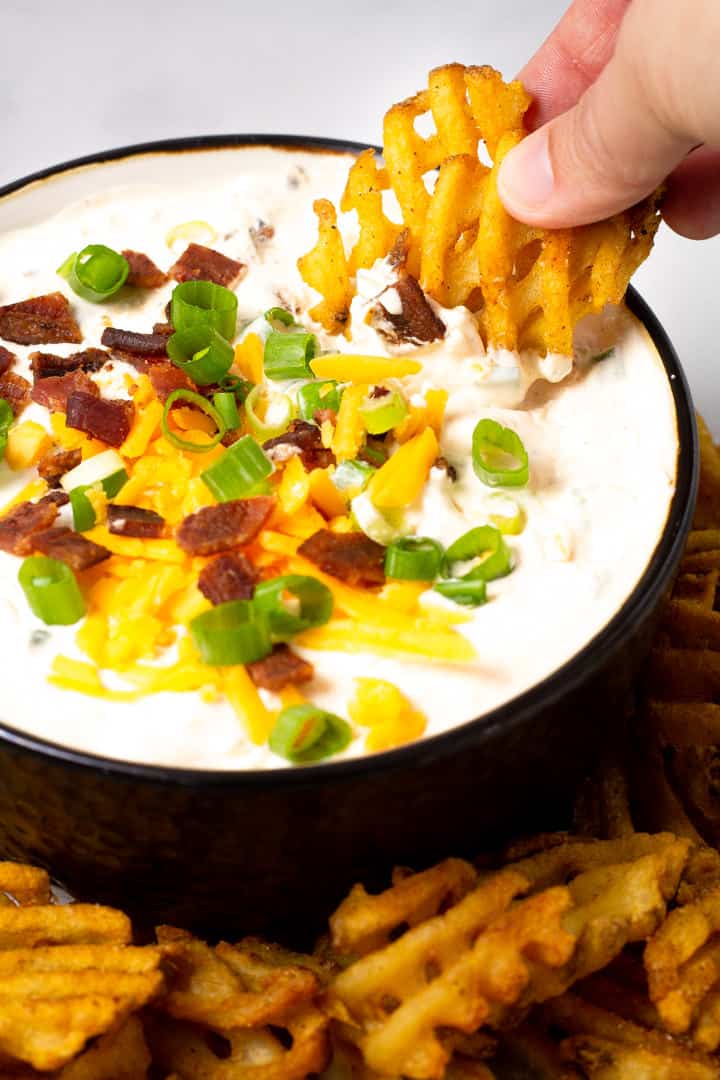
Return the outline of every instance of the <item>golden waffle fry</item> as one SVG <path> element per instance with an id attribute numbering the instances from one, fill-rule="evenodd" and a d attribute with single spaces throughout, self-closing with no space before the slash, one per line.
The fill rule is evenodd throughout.
<path id="1" fill-rule="evenodd" d="M 129 944 L 132 934 L 130 921 L 123 913 L 107 907 L 81 904 L 72 904 L 63 906 L 31 906 L 26 908 L 4 907 L 0 909 L 0 950 L 46 945 Z"/>
<path id="2" fill-rule="evenodd" d="M 144 1080 L 151 1063 L 150 1056 L 145 1039 L 142 1024 L 137 1017 L 131 1016 L 119 1029 L 109 1032 L 98 1040 L 96 1044 L 82 1054 L 78 1059 L 66 1066 L 58 1075 L 57 1080 Z"/>
<path id="3" fill-rule="evenodd" d="M 390 108 L 383 121 L 384 169 L 367 150 L 351 169 L 340 209 L 358 213 L 359 237 L 347 260 L 330 205 L 323 202 L 318 246 L 298 263 L 302 277 L 324 297 L 313 314 L 331 333 L 346 325 L 336 317 L 342 302 L 346 311 L 355 290 L 351 275 L 390 254 L 402 225 L 386 216 L 383 195 L 393 193 L 408 237 L 407 268 L 429 295 L 446 306 L 467 305 L 477 316 L 487 344 L 506 349 L 528 348 L 571 355 L 573 328 L 586 313 L 601 311 L 607 303 L 621 303 L 630 277 L 649 252 L 659 221 L 659 197 L 654 195 L 632 209 L 609 220 L 568 231 L 551 231 L 529 228 L 510 219 L 497 195 L 497 172 L 505 155 L 525 136 L 524 115 L 532 100 L 518 81 L 506 84 L 494 69 L 451 64 L 430 71 L 427 89 Z M 432 131 L 424 137 L 417 126 L 431 120 Z M 481 142 L 490 166 L 477 154 Z"/>
<path id="4" fill-rule="evenodd" d="M 50 883 L 48 875 L 45 871 L 39 868 L 8 862 L 0 862 L 0 905 L 11 905 L 24 906 L 49 904 L 51 899 L 50 892 Z"/>

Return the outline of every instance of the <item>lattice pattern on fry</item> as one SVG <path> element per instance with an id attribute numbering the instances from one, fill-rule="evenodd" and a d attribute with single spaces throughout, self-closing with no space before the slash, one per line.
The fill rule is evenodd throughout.
<path id="1" fill-rule="evenodd" d="M 529 348 L 571 355 L 574 325 L 586 314 L 622 300 L 631 276 L 650 251 L 659 220 L 658 195 L 607 221 L 567 231 L 531 229 L 511 219 L 498 198 L 497 175 L 504 156 L 525 136 L 524 115 L 532 99 L 518 82 L 506 84 L 494 69 L 451 64 L 430 71 L 427 89 L 388 109 L 383 126 L 384 168 L 371 150 L 365 151 L 351 168 L 340 210 L 356 213 L 360 236 L 346 259 L 330 203 L 315 204 L 320 218 L 320 238 L 314 250 L 298 261 L 301 274 L 324 298 L 312 313 L 331 333 L 345 327 L 354 290 L 353 274 L 389 254 L 402 226 L 408 231 L 407 268 L 431 297 L 446 306 L 466 305 L 476 314 L 487 344 L 511 350 Z M 386 214 L 383 195 L 391 192 L 398 204 L 402 222 L 393 222 Z M 433 129 L 427 137 L 419 134 L 418 123 L 429 118 Z M 482 142 L 490 166 L 477 155 Z"/>

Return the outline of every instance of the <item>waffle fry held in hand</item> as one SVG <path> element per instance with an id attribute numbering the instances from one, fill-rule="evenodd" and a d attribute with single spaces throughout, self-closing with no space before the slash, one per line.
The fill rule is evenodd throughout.
<path id="1" fill-rule="evenodd" d="M 528 227 L 510 219 L 499 198 L 495 179 L 504 156 L 526 135 L 524 116 L 532 100 L 519 82 L 505 84 L 495 69 L 451 64 L 431 71 L 426 89 L 389 109 L 384 122 L 384 167 L 369 148 L 351 168 L 339 209 L 356 213 L 359 232 L 354 244 L 347 252 L 338 228 L 335 208 L 325 199 L 314 203 L 320 226 L 318 245 L 299 262 L 302 275 L 323 297 L 311 314 L 331 333 L 337 333 L 362 315 L 351 303 L 367 271 L 400 247 L 403 267 L 430 297 L 444 307 L 466 306 L 474 315 L 487 348 L 572 356 L 574 328 L 586 314 L 601 312 L 606 304 L 621 304 L 631 276 L 648 255 L 660 220 L 657 195 L 609 220 L 577 229 L 552 231 Z M 401 213 L 397 223 L 386 215 L 384 193 L 391 193 Z M 430 118 L 433 130 L 427 138 L 418 133 L 417 121 Z"/>

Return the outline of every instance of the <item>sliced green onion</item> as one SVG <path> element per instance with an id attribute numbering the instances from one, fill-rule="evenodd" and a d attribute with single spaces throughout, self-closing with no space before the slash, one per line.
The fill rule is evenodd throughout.
<path id="1" fill-rule="evenodd" d="M 245 401 L 246 416 L 249 427 L 258 438 L 264 441 L 274 437 L 286 431 L 293 417 L 294 411 L 292 401 L 287 395 L 270 393 L 264 384 L 257 384 L 249 393 Z M 260 416 L 258 411 L 263 401 L 265 402 L 264 417 Z"/>
<path id="2" fill-rule="evenodd" d="M 274 328 L 277 323 L 285 327 L 290 327 L 296 325 L 294 317 L 292 313 L 281 307 L 272 307 L 265 312 L 264 316 L 267 322 Z"/>
<path id="3" fill-rule="evenodd" d="M 208 281 L 187 281 L 176 286 L 172 294 L 171 307 L 171 324 L 178 333 L 199 326 L 209 326 L 216 330 L 222 337 L 229 341 L 234 337 L 236 331 L 238 302 L 235 293 L 224 287 Z"/>
<path id="4" fill-rule="evenodd" d="M 501 492 L 497 492 L 489 497 L 487 502 L 488 516 L 490 523 L 494 526 L 504 535 L 518 535 L 523 532 L 526 522 L 526 515 L 522 507 L 513 499 Z"/>
<path id="5" fill-rule="evenodd" d="M 235 375 L 226 375 L 218 384 L 222 391 L 232 392 L 240 404 L 244 403 L 249 393 L 253 386 L 251 382 Z"/>
<path id="6" fill-rule="evenodd" d="M 168 356 L 174 364 L 184 372 L 198 385 L 206 385 L 217 383 L 226 376 L 233 362 L 234 352 L 232 347 L 213 327 L 200 325 L 182 331 L 178 331 L 168 338 L 166 347 Z"/>
<path id="7" fill-rule="evenodd" d="M 8 430 L 14 419 L 14 414 L 12 408 L 6 400 L 0 398 L 0 460 L 2 460 L 8 441 Z"/>
<path id="8" fill-rule="evenodd" d="M 234 430 L 240 426 L 240 416 L 237 405 L 237 400 L 235 394 L 230 391 L 223 391 L 213 394 L 213 405 L 222 419 L 227 431 Z"/>
<path id="9" fill-rule="evenodd" d="M 308 363 L 316 355 L 317 343 L 314 335 L 303 331 L 296 333 L 272 331 L 265 340 L 264 357 L 264 371 L 267 378 L 274 380 L 285 380 L 313 377 Z"/>
<path id="10" fill-rule="evenodd" d="M 339 491 L 358 494 L 366 487 L 371 477 L 376 471 L 375 467 L 363 461 L 354 459 L 345 461 L 338 465 L 331 476 L 332 481 Z"/>
<path id="11" fill-rule="evenodd" d="M 473 576 L 488 581 L 507 575 L 512 568 L 511 555 L 499 530 L 493 526 L 487 525 L 474 528 L 461 536 L 446 550 L 443 562 L 443 572 L 448 578 L 454 575 L 456 565 L 482 557 L 482 561 L 471 571 Z"/>
<path id="12" fill-rule="evenodd" d="M 75 623 L 86 614 L 86 605 L 74 574 L 67 564 L 56 559 L 34 556 L 24 560 L 19 571 L 18 578 L 32 612 L 35 616 L 48 625 L 70 625 Z"/>
<path id="13" fill-rule="evenodd" d="M 374 506 L 368 492 L 364 492 L 352 499 L 351 508 L 357 527 L 371 539 L 385 547 L 402 536 L 407 530 L 405 526 L 405 517 L 403 511 L 399 509 L 381 510 Z"/>
<path id="14" fill-rule="evenodd" d="M 273 472 L 273 465 L 262 449 L 252 437 L 244 436 L 238 440 L 216 461 L 200 474 L 202 480 L 219 502 L 225 502 L 255 494 L 259 484 Z"/>
<path id="15" fill-rule="evenodd" d="M 373 445 L 366 443 L 362 450 L 363 460 L 369 463 L 376 468 L 382 466 L 387 460 L 389 455 L 387 449 L 381 445 Z"/>
<path id="16" fill-rule="evenodd" d="M 482 606 L 487 600 L 486 581 L 470 574 L 458 579 L 450 579 L 438 582 L 433 587 L 434 591 L 460 605 L 470 607 Z"/>
<path id="17" fill-rule="evenodd" d="M 407 402 L 397 390 L 376 398 L 368 397 L 360 408 L 361 413 L 365 427 L 369 434 L 377 435 L 390 431 L 404 419 L 408 412 Z"/>
<path id="18" fill-rule="evenodd" d="M 326 624 L 333 612 L 333 599 L 331 591 L 321 582 L 314 577 L 299 575 L 286 575 L 262 582 L 256 587 L 253 601 L 267 620 L 274 639 L 284 641 L 307 629 Z"/>
<path id="19" fill-rule="evenodd" d="M 226 666 L 251 663 L 268 655 L 272 648 L 269 626 L 264 617 L 251 601 L 237 600 L 218 605 L 191 620 L 189 627 L 192 639 L 204 662 L 212 666 Z"/>
<path id="20" fill-rule="evenodd" d="M 110 449 L 83 461 L 77 466 L 63 475 L 60 482 L 62 487 L 68 494 L 75 488 L 88 488 L 100 482 L 108 499 L 114 497 L 128 480 L 128 476 L 123 459 L 115 450 Z"/>
<path id="21" fill-rule="evenodd" d="M 440 571 L 444 552 L 441 544 L 429 537 L 405 537 L 390 544 L 386 551 L 384 569 L 387 577 L 396 579 L 420 581 L 433 581 Z"/>
<path id="22" fill-rule="evenodd" d="M 492 419 L 481 419 L 474 429 L 472 443 L 472 460 L 475 473 L 482 482 L 490 486 L 525 486 L 529 478 L 528 454 L 519 436 L 511 429 L 504 427 Z"/>
<path id="23" fill-rule="evenodd" d="M 268 741 L 270 749 L 276 754 L 296 764 L 303 764 L 318 761 L 344 750 L 352 740 L 352 729 L 346 721 L 309 703 L 287 707 L 280 713 Z"/>
<path id="24" fill-rule="evenodd" d="M 96 303 L 104 301 L 119 291 L 128 277 L 129 265 L 124 256 L 109 247 L 99 244 L 92 244 L 69 256 L 58 269 L 57 273 L 66 280 L 75 293 L 84 299 Z"/>
<path id="25" fill-rule="evenodd" d="M 165 402 L 161 423 L 161 428 L 165 439 L 176 448 L 193 453 L 202 453 L 207 452 L 219 444 L 226 433 L 227 429 L 222 418 L 214 406 L 198 393 L 181 388 L 171 392 Z M 200 444 L 184 439 L 171 430 L 169 426 L 169 415 L 173 404 L 178 401 L 184 401 L 203 412 L 214 422 L 218 430 L 209 442 Z"/>
<path id="26" fill-rule="evenodd" d="M 83 486 L 72 489 L 69 494 L 73 518 L 73 527 L 78 532 L 84 532 L 94 527 L 97 522 L 95 508 L 86 493 L 89 487 Z"/>
<path id="27" fill-rule="evenodd" d="M 323 409 L 330 409 L 337 412 L 340 406 L 341 392 L 336 381 L 331 380 L 306 383 L 298 389 L 297 396 L 299 414 L 305 421 L 313 421 L 317 412 Z"/>

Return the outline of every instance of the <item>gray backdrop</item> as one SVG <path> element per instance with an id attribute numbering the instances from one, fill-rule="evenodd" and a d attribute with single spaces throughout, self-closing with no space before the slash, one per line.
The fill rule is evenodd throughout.
<path id="1" fill-rule="evenodd" d="M 61 160 L 113 146 L 172 136 L 213 132 L 282 132 L 329 135 L 378 142 L 383 109 L 420 88 L 430 67 L 452 60 L 491 64 L 512 76 L 551 28 L 566 5 L 560 0 L 415 0 L 414 4 L 369 0 L 353 6 L 338 0 L 271 0 L 249 4 L 224 0 L 120 0 L 119 4 L 82 3 L 77 0 L 0 0 L 0 184 Z M 720 328 L 716 281 L 720 240 L 699 243 L 683 240 L 663 229 L 650 263 L 639 272 L 635 282 L 666 325 L 686 367 L 698 405 L 720 435 L 720 389 L 714 340 Z"/>

